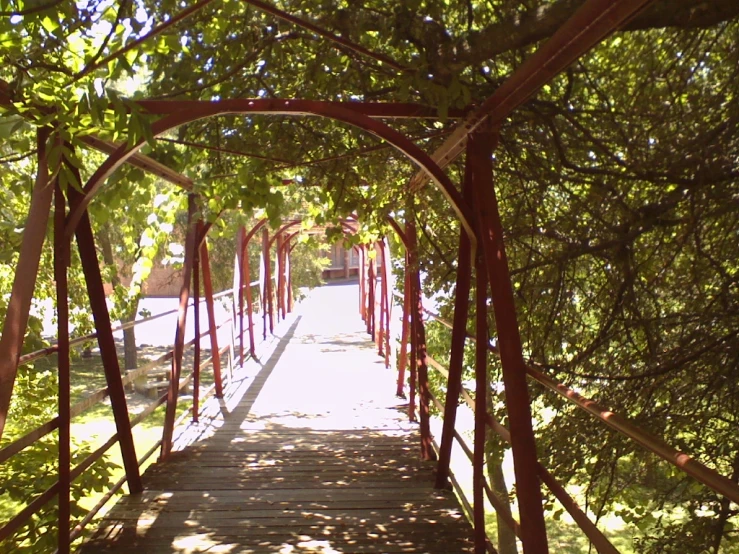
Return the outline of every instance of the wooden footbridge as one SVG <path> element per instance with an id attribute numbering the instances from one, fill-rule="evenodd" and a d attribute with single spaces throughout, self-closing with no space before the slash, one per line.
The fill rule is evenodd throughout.
<path id="1" fill-rule="evenodd" d="M 525 355 L 516 306 L 493 170 L 496 149 L 511 115 L 583 55 L 637 16 L 648 0 L 586 0 L 497 86 L 492 95 L 464 109 L 443 109 L 444 118 L 460 122 L 432 135 L 416 134 L 393 120 L 440 118 L 441 107 L 394 102 L 308 100 L 299 98 L 137 99 L 115 108 L 143 116 L 151 123 L 117 143 L 107 142 L 92 123 L 69 124 L 66 100 L 63 111 L 0 79 L 0 107 L 36 127 L 36 148 L 15 161 L 34 155 L 36 175 L 0 337 L 0 462 L 25 466 L 24 456 L 57 450 L 56 468 L 26 485 L 30 493 L 0 527 L 0 549 L 20 546 L 39 553 L 40 528 L 60 554 L 70 554 L 106 503 L 125 484 L 131 493 L 111 510 L 83 548 L 84 552 L 334 553 L 387 552 L 462 552 L 495 553 L 485 520 L 491 510 L 519 540 L 523 554 L 549 554 L 548 507 L 555 499 L 600 554 L 618 554 L 587 508 L 581 508 L 561 474 L 556 476 L 540 461 L 529 386 L 555 397 L 714 492 L 725 515 L 739 500 L 739 484 L 714 460 L 698 460 L 624 417 L 585 397 Z M 397 378 L 389 373 L 390 349 L 387 332 L 393 293 L 389 277 L 388 237 L 363 233 L 360 213 L 332 222 L 360 240 L 359 306 L 366 328 L 356 315 L 356 298 L 349 287 L 325 288 L 293 312 L 290 254 L 308 221 L 285 219 L 277 231 L 263 218 L 250 231 L 239 229 L 228 322 L 216 322 L 208 250 L 209 214 L 217 219 L 237 196 L 224 198 L 223 211 L 200 209 L 220 193 L 199 194 L 207 186 L 139 151 L 184 125 L 213 119 L 203 137 L 230 136 L 216 119 L 227 115 L 240 125 L 244 117 L 313 117 L 361 130 L 385 142 L 371 149 L 391 147 L 419 170 L 404 186 L 392 177 L 381 195 L 403 201 L 384 217 L 405 253 L 402 322 Z M 113 333 L 139 321 L 112 328 L 89 207 L 112 182 L 107 179 L 126 164 L 181 187 L 189 195 L 177 326 L 172 350 L 122 376 Z M 424 310 L 422 302 L 418 214 L 442 196 L 460 223 L 452 323 Z M 25 416 L 10 410 L 20 367 L 53 354 L 57 359 L 58 411 L 39 425 L 4 437 L 6 420 Z M 40 266 L 49 260 L 43 248 L 52 228 L 57 342 L 33 353 L 25 340 Z M 114 446 L 119 448 L 125 473 L 83 517 L 73 486 Z M 72 403 L 70 349 L 97 340 L 107 385 Z M 104 400 L 110 404 L 117 431 L 92 452 L 75 452 L 72 439 L 73 420 Z M 247 4 L 308 31 L 346 55 L 347 49 L 403 72 L 414 71 L 301 17 L 256 0 Z M 516 511 L 489 486 L 484 455 L 499 439 L 511 447 Z M 69 269 L 74 241 L 88 295 L 78 307 L 94 315 L 95 334 L 71 338 Z M 125 389 L 163 364 L 170 364 L 168 388 L 139 413 L 130 413 Z M 166 31 L 212 2 L 201 1 L 182 8 L 142 36 L 86 67 L 75 79 L 136 51 L 145 40 Z M 472 466 L 472 496 L 459 508 L 447 485 L 459 486 L 449 464 L 453 448 L 459 447 Z M 430 316 L 451 329 L 448 360 L 434 360 L 426 350 L 424 319 Z M 134 443 L 140 424 L 166 405 L 162 436 L 146 453 Z M 491 359 L 499 363 L 506 418 L 499 420 L 487 404 Z M 305 158 L 301 147 L 292 159 L 273 159 L 278 180 L 285 169 L 368 153 L 368 147 L 321 159 Z M 260 302 L 252 301 L 249 241 L 261 232 Z M 83 182 L 78 148 L 102 151 L 109 156 Z M 474 413 L 474 441 L 459 431 L 456 421 L 460 398 Z M 372 212 L 370 228 L 383 227 L 373 218 L 391 207 L 361 195 L 362 213 Z M 269 160 L 263 155 L 177 140 L 183 146 Z M 464 389 L 465 355 L 474 348 L 474 391 Z M 464 155 L 463 179 L 455 183 L 445 169 Z M 255 350 L 254 304 L 262 318 L 262 350 Z M 440 437 L 432 435 L 431 405 L 444 415 Z M 429 388 L 429 371 L 444 376 L 440 395 Z M 208 317 L 207 330 L 201 332 L 199 309 L 201 288 Z M 159 450 L 161 460 L 141 476 L 139 466 Z M 200 340 L 209 335 L 211 358 L 201 362 Z M 433 154 L 417 143 L 444 135 Z M 200 387 L 201 368 L 214 377 L 212 387 Z M 194 340 L 184 342 L 188 321 L 194 321 Z M 192 346 L 192 372 L 182 355 Z M 430 182 L 439 194 L 430 198 L 423 189 Z M 399 404 L 397 393 L 408 393 L 408 407 Z M 419 425 L 407 423 L 417 406 Z M 362 175 L 355 184 L 364 188 L 371 177 Z M 56 7 L 53 1 L 28 13 Z M 722 530 L 727 517 L 716 515 Z"/>
<path id="2" fill-rule="evenodd" d="M 320 288 L 276 329 L 278 338 L 256 361 L 250 360 L 226 390 L 223 400 L 212 398 L 199 420 L 177 430 L 173 452 L 166 462 L 153 464 L 143 476 L 144 493 L 124 497 L 107 515 L 82 552 L 157 552 L 279 553 L 316 552 L 325 553 L 416 552 L 453 553 L 470 551 L 473 533 L 452 492 L 434 489 L 434 463 L 420 460 L 417 425 L 408 422 L 405 402 L 395 396 L 395 376 L 385 365 L 355 312 L 357 285 L 345 284 Z"/>

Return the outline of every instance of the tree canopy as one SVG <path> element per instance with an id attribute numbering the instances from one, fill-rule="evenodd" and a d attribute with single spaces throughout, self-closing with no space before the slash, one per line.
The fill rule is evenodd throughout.
<path id="1" fill-rule="evenodd" d="M 734 0 L 657 0 L 551 82 L 501 125 L 495 173 L 526 356 L 535 364 L 735 480 L 739 480 L 739 220 L 739 4 Z M 135 99 L 299 98 L 338 101 L 415 102 L 433 107 L 440 118 L 396 120 L 391 124 L 430 153 L 457 124 L 449 112 L 479 105 L 583 3 L 578 0 L 475 1 L 281 0 L 268 5 L 259 1 L 83 0 L 79 2 L 0 0 L 0 129 L 1 147 L 0 291 L 7 292 L 34 170 L 34 127 L 52 126 L 61 141 L 52 141 L 52 166 L 65 154 L 89 177 L 101 159 L 83 141 L 91 134 L 113 142 L 147 138 L 144 153 L 189 177 L 206 201 L 201 210 L 212 219 L 226 208 L 263 209 L 273 220 L 302 206 L 319 225 L 353 213 L 360 217 L 362 238 L 386 232 L 386 215 L 403 215 L 402 201 L 415 168 L 408 160 L 367 133 L 325 119 L 281 116 L 222 116 L 189 123 L 155 141 L 149 128 L 153 118 Z M 558 477 L 582 488 L 587 504 L 597 517 L 614 512 L 638 529 L 634 541 L 638 552 L 739 552 L 738 508 L 548 394 L 532 386 L 542 460 Z M 439 192 L 426 186 L 416 198 L 424 286 L 446 315 L 452 310 L 459 222 Z M 144 206 L 139 195 L 153 195 L 140 170 L 127 168 L 115 173 L 90 209 L 100 225 L 109 207 Z M 460 183 L 463 168 L 460 160 L 446 168 L 454 183 Z M 131 227 L 146 221 L 151 209 L 130 212 Z M 443 331 L 438 331 L 437 355 L 448 352 Z M 65 185 L 78 186 L 73 175 L 61 166 Z M 38 284 L 51 290 L 51 270 Z"/>

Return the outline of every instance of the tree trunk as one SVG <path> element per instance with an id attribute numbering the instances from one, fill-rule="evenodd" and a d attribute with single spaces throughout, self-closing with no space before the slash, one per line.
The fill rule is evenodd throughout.
<path id="1" fill-rule="evenodd" d="M 135 328 L 131 327 L 123 331 L 124 343 L 124 366 L 125 370 L 135 369 L 138 367 L 137 356 L 137 350 L 135 334 Z M 123 323 L 135 320 L 136 310 L 133 310 L 131 316 L 126 318 L 126 322 L 122 321 Z"/>
<path id="2" fill-rule="evenodd" d="M 505 510 L 508 515 L 512 515 L 509 499 L 508 490 L 506 485 L 502 468 L 503 456 L 496 453 L 488 453 L 487 460 L 487 466 L 493 492 L 504 502 Z M 499 514 L 496 513 L 498 545 L 498 550 L 499 554 L 518 554 L 516 538 L 515 533 L 506 524 Z"/>
<path id="3" fill-rule="evenodd" d="M 731 515 L 731 503 L 727 497 L 722 497 L 720 503 L 720 508 L 717 520 L 716 519 L 715 530 L 712 542 L 712 550 L 713 554 L 718 554 L 721 548 L 721 544 L 726 530 L 726 524 Z M 734 483 L 739 482 L 739 451 L 735 455 L 733 465 L 733 470 L 731 479 Z"/>
<path id="4" fill-rule="evenodd" d="M 489 429 L 487 440 L 488 448 L 486 452 L 486 463 L 492 491 L 504 503 L 504 509 L 508 516 L 512 516 L 508 490 L 506 484 L 503 471 L 503 462 L 505 449 L 502 441 L 495 432 Z M 496 512 L 498 546 L 497 547 L 499 554 L 518 554 L 516 536 L 513 530 L 507 525 L 502 517 Z M 491 386 L 487 388 L 487 406 L 494 406 Z"/>
<path id="5" fill-rule="evenodd" d="M 114 258 L 111 243 L 108 226 L 106 225 L 98 232 L 98 239 L 101 246 L 103 261 L 106 266 L 112 266 L 116 268 L 111 277 L 111 284 L 114 288 L 121 284 Z M 137 360 L 137 352 L 135 334 L 135 329 L 132 327 L 124 330 L 124 364 L 122 368 L 124 372 L 127 370 L 136 369 L 138 365 Z M 138 310 L 138 301 L 136 301 L 130 312 L 121 318 L 121 323 L 127 323 L 135 320 L 136 314 Z"/>

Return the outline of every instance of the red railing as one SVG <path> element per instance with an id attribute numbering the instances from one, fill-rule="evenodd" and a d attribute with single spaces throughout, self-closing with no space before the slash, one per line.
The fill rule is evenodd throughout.
<path id="1" fill-rule="evenodd" d="M 0 542 L 11 537 L 58 494 L 60 483 L 58 479 L 54 484 L 39 494 L 0 528 Z M 0 449 L 0 463 L 4 463 L 59 427 L 60 419 L 58 415 Z M 231 323 L 230 341 L 216 352 L 218 361 L 228 351 L 232 366 L 242 361 L 233 337 L 239 334 L 233 322 L 244 314 L 237 307 L 239 301 L 231 299 L 230 305 L 234 307 L 230 309 L 231 315 L 216 325 L 216 332 Z M 84 528 L 127 481 L 128 476 L 124 475 L 108 489 L 99 501 L 69 532 L 69 542 L 79 539 Z M 75 480 L 106 454 L 119 440 L 118 433 L 114 434 L 75 467 L 69 470 L 69 481 Z M 164 363 L 173 360 L 175 350 L 174 346 L 157 358 L 129 372 L 121 379 L 123 386 L 130 385 Z M 83 414 L 109 396 L 108 387 L 102 387 L 69 407 L 69 420 Z M 215 393 L 217 383 L 215 379 L 213 383 L 202 392 L 198 389 L 193 395 L 191 406 L 182 413 L 174 423 L 175 428 L 191 415 L 196 419 L 201 410 L 199 404 Z M 197 357 L 190 372 L 180 379 L 177 389 L 179 393 L 200 376 L 202 371 L 213 365 L 216 353 L 200 363 Z M 149 418 L 159 407 L 167 402 L 168 392 L 161 394 L 134 417 L 129 419 L 131 429 Z M 27 364 L 55 353 L 58 346 L 52 345 L 20 357 L 20 364 Z M 127 329 L 178 313 L 176 309 L 121 325 L 113 329 L 113 332 Z M 137 461 L 140 468 L 162 445 L 163 438 L 159 438 Z M 200 339 L 209 335 L 212 331 L 210 327 L 186 343 L 185 348 L 194 347 L 199 352 Z M 70 339 L 69 344 L 78 346 L 97 337 L 96 333 Z M 213 299 L 233 297 L 235 291 L 227 290 L 212 296 Z M 190 304 L 189 308 L 196 308 L 207 300 L 203 299 Z M 249 288 L 258 287 L 259 281 L 250 283 Z M 230 374 L 226 374 L 226 386 L 229 382 Z"/>
<path id="2" fill-rule="evenodd" d="M 525 368 L 529 379 L 558 394 L 583 411 L 603 422 L 617 432 L 671 463 L 700 482 L 735 502 L 739 502 L 739 486 L 710 468 L 671 446 L 661 439 L 647 432 L 597 403 L 583 396 L 547 375 L 530 362 Z M 618 551 L 590 519 L 566 490 L 540 462 L 537 471 L 539 477 L 601 554 L 617 554 Z M 484 479 L 483 486 L 487 500 L 508 527 L 521 539 L 521 526 L 503 508 L 503 502 Z M 451 482 L 471 523 L 475 522 L 474 512 L 482 508 L 470 501 L 451 470 L 447 468 Z M 486 425 L 507 443 L 511 444 L 511 433 L 488 411 L 484 415 Z M 452 435 L 470 462 L 474 466 L 473 451 L 455 428 Z M 426 353 L 425 362 L 444 378 L 449 379 L 449 370 Z M 422 311 L 430 318 L 453 331 L 453 323 L 422 306 Z M 470 392 L 462 387 L 460 396 L 473 413 L 477 413 L 475 400 Z M 445 405 L 429 390 L 427 394 L 442 415 L 445 411 Z M 498 349 L 488 343 L 488 351 L 499 356 Z M 489 552 L 496 552 L 488 536 L 486 544 Z M 466 339 L 476 343 L 476 336 L 466 332 Z M 432 435 L 435 450 L 439 452 L 439 444 Z M 404 296 L 396 291 L 395 296 L 403 301 Z M 423 395 L 417 395 L 423 403 Z M 400 356 L 406 354 L 401 351 Z"/>

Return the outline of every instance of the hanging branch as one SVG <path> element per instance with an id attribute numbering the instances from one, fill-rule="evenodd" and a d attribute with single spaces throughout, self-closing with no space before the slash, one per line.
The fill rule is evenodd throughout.
<path id="1" fill-rule="evenodd" d="M 244 2 L 287 22 L 300 26 L 343 47 L 376 60 L 392 68 L 402 72 L 414 71 L 413 70 L 393 60 L 386 55 L 374 52 L 364 47 L 323 29 L 314 24 L 287 13 L 260 0 L 243 0 Z"/>
<path id="2" fill-rule="evenodd" d="M 192 15 L 214 1 L 212 0 L 202 0 L 181 12 L 155 28 L 145 35 L 129 43 L 98 62 L 89 64 L 75 75 L 73 81 L 65 85 L 68 86 L 77 81 L 83 77 L 116 59 L 150 39 L 160 34 L 167 29 Z"/>

